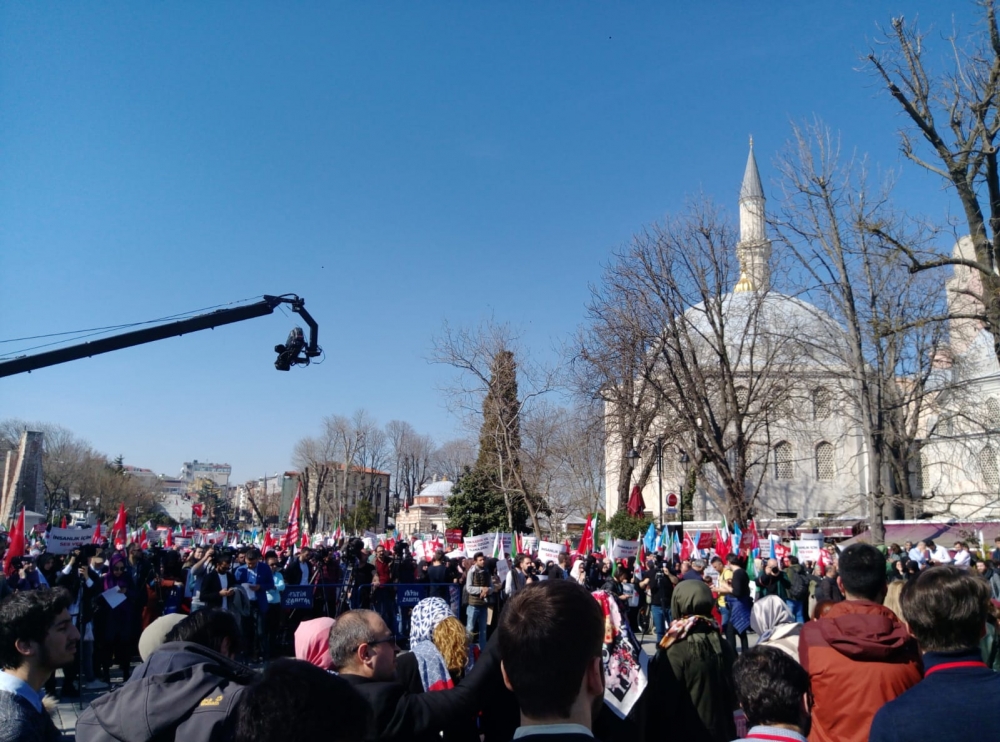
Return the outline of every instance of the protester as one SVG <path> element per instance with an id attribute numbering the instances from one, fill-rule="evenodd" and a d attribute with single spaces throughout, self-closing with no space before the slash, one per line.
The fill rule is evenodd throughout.
<path id="1" fill-rule="evenodd" d="M 884 704 L 921 680 L 921 663 L 916 643 L 896 616 L 881 604 L 887 590 L 885 560 L 880 551 L 870 544 L 853 544 L 840 554 L 838 584 L 847 599 L 832 606 L 822 619 L 805 624 L 800 635 L 799 650 L 800 661 L 810 676 L 814 700 L 811 742 L 866 742 L 873 715 Z"/>
<path id="2" fill-rule="evenodd" d="M 604 671 L 601 657 L 605 626 L 603 614 L 597 603 L 585 589 L 571 580 L 549 580 L 524 590 L 508 604 L 502 616 L 498 634 L 504 682 L 516 697 L 520 708 L 521 725 L 515 734 L 515 739 L 535 739 L 545 742 L 592 742 L 595 712 L 600 706 L 604 691 Z"/>
<path id="3" fill-rule="evenodd" d="M 23 592 L 6 598 L 0 604 L 0 722 L 0 742 L 56 742 L 62 738 L 42 703 L 42 688 L 57 669 L 73 665 L 78 650 L 80 635 L 69 613 L 71 597 L 64 589 Z"/>
<path id="4" fill-rule="evenodd" d="M 760 592 L 765 595 L 776 595 L 784 601 L 788 599 L 791 586 L 787 576 L 781 569 L 780 565 L 776 559 L 768 559 L 764 568 L 756 580 Z"/>
<path id="5" fill-rule="evenodd" d="M 267 633 L 266 618 L 269 608 L 267 592 L 276 588 L 271 570 L 261 559 L 260 550 L 254 547 L 247 550 L 245 556 L 245 564 L 236 569 L 234 576 L 235 581 L 253 594 L 253 598 L 250 602 L 250 614 L 244 622 L 245 635 L 251 641 L 247 641 L 247 648 L 252 656 L 264 661 L 269 658 L 270 652 L 269 638 Z M 256 637 L 256 647 L 252 642 L 252 637 Z"/>
<path id="6" fill-rule="evenodd" d="M 330 631 L 335 623 L 335 619 L 326 616 L 301 622 L 295 631 L 294 636 L 295 658 L 308 662 L 324 670 L 330 670 L 332 663 L 329 648 L 329 639 Z"/>
<path id="7" fill-rule="evenodd" d="M 483 553 L 479 552 L 473 556 L 474 565 L 467 572 L 465 584 L 465 590 L 468 600 L 467 619 L 466 626 L 469 633 L 475 635 L 477 643 L 481 650 L 486 646 L 488 618 L 488 599 L 494 592 L 489 572 L 486 569 L 486 561 Z"/>
<path id="8" fill-rule="evenodd" d="M 666 632 L 666 627 L 670 620 L 670 604 L 677 579 L 670 573 L 668 563 L 660 562 L 657 568 L 655 560 L 651 579 L 650 600 L 653 623 L 657 645 L 661 641 Z"/>
<path id="9" fill-rule="evenodd" d="M 842 601 L 844 597 L 838 586 L 837 579 L 837 566 L 832 563 L 826 565 L 824 577 L 820 581 L 816 588 L 815 595 L 816 602 L 830 601 L 828 602 L 838 603 Z M 900 560 L 897 564 L 905 564 L 904 560 Z"/>
<path id="10" fill-rule="evenodd" d="M 736 638 L 739 637 L 741 651 L 747 651 L 749 645 L 747 631 L 751 623 L 751 602 L 749 577 L 740 564 L 738 555 L 732 552 L 727 558 L 730 577 L 725 598 L 729 619 L 725 628 L 727 640 L 735 653 L 736 650 Z"/>
<path id="11" fill-rule="evenodd" d="M 226 552 L 220 552 L 214 555 L 213 565 L 214 569 L 205 573 L 201 582 L 200 595 L 200 601 L 204 607 L 226 610 L 230 610 L 233 597 L 239 588 L 230 570 L 232 562 L 232 556 Z"/>
<path id="12" fill-rule="evenodd" d="M 982 581 L 954 566 L 932 567 L 908 584 L 901 597 L 903 615 L 923 654 L 924 679 L 896 698 L 888 702 L 875 714 L 868 739 L 872 742 L 900 742 L 904 740 L 927 739 L 936 742 L 964 742 L 968 740 L 1000 740 L 1000 716 L 996 708 L 996 700 L 1000 695 L 1000 676 L 982 663 L 979 646 L 989 609 L 989 593 Z"/>
<path id="13" fill-rule="evenodd" d="M 976 572 L 980 578 L 984 580 L 989 586 L 992 600 L 1000 601 L 1000 572 L 997 571 L 995 564 L 992 560 L 979 560 L 976 565 Z"/>
<path id="14" fill-rule="evenodd" d="M 183 614 L 170 614 L 156 619 L 141 633 L 138 643 L 138 652 L 142 662 L 147 661 L 154 651 L 166 642 L 166 638 L 175 626 L 187 617 Z"/>
<path id="15" fill-rule="evenodd" d="M 747 737 L 735 742 L 753 742 L 757 740 L 768 740 L 772 742 L 806 742 L 811 727 L 810 698 L 810 679 L 805 670 L 785 653 L 772 647 L 758 646 L 742 655 L 734 664 L 734 683 L 736 696 L 750 726 Z"/>
<path id="16" fill-rule="evenodd" d="M 531 564 L 531 560 L 529 556 L 522 554 L 517 554 L 514 561 L 516 568 L 509 570 L 504 583 L 503 594 L 505 598 L 510 599 L 518 592 L 525 587 L 528 581 L 528 574 Z"/>
<path id="17" fill-rule="evenodd" d="M 750 622 L 754 632 L 758 637 L 758 646 L 770 646 L 780 649 L 797 662 L 799 662 L 799 637 L 803 625 L 797 622 L 785 602 L 773 594 L 762 598 L 753 605 Z"/>
<path id="18" fill-rule="evenodd" d="M 102 588 L 105 593 L 116 589 L 123 599 L 117 606 L 111 607 L 110 603 L 102 596 L 98 601 L 98 609 L 95 614 L 95 635 L 100 638 L 95 645 L 97 659 L 103 682 L 110 685 L 111 681 L 110 671 L 112 664 L 117 664 L 121 670 L 123 683 L 129 679 L 134 638 L 133 608 L 136 594 L 142 589 L 133 583 L 126 567 L 126 558 L 118 552 L 111 559 L 111 569 L 103 578 Z"/>
<path id="19" fill-rule="evenodd" d="M 57 580 L 58 585 L 69 592 L 71 599 L 69 610 L 81 638 L 77 661 L 64 669 L 64 677 L 60 695 L 62 699 L 80 698 L 78 679 L 82 673 L 84 689 L 93 690 L 107 688 L 104 683 L 96 680 L 93 668 L 93 631 L 94 601 L 100 595 L 101 570 L 104 558 L 98 555 L 96 546 L 89 544 L 83 547 L 72 551 Z"/>
<path id="20" fill-rule="evenodd" d="M 454 688 L 434 693 L 411 694 L 395 678 L 397 645 L 394 638 L 383 620 L 376 612 L 362 609 L 349 611 L 340 615 L 330 633 L 330 651 L 334 667 L 342 677 L 350 682 L 365 700 L 365 708 L 358 711 L 367 713 L 366 740 L 438 740 L 441 730 L 450 725 L 474 716 L 491 673 L 497 672 L 499 661 L 490 650 L 485 651 L 473 671 Z"/>
<path id="21" fill-rule="evenodd" d="M 666 729 L 679 739 L 700 742 L 727 742 L 737 736 L 733 713 L 737 706 L 732 685 L 732 669 L 736 654 L 728 642 L 722 640 L 718 624 L 711 616 L 713 601 L 712 592 L 704 582 L 683 579 L 673 592 L 671 611 L 675 617 L 649 667 L 649 685 L 646 690 L 647 697 L 646 740 L 659 739 Z"/>
<path id="22" fill-rule="evenodd" d="M 954 566 L 964 570 L 969 570 L 971 567 L 971 563 L 972 557 L 966 545 L 963 541 L 956 541 L 954 545 L 955 551 L 953 559 Z"/>
<path id="23" fill-rule="evenodd" d="M 805 610 L 808 605 L 810 581 L 809 576 L 795 555 L 789 555 L 788 560 L 789 566 L 784 570 L 788 581 L 786 604 L 797 623 L 805 623 Z"/>
<path id="24" fill-rule="evenodd" d="M 347 742 L 362 742 L 366 728 L 364 716 L 357 712 L 365 703 L 350 683 L 309 663 L 290 659 L 278 659 L 268 664 L 261 677 L 243 691 L 234 711 L 234 742 L 273 742 L 277 740 Z"/>
<path id="25" fill-rule="evenodd" d="M 183 619 L 168 634 L 167 641 L 150 654 L 147 660 L 136 668 L 130 681 L 121 687 L 95 700 L 77 720 L 76 742 L 144 742 L 148 740 L 173 739 L 189 742 L 219 742 L 228 739 L 233 711 L 246 686 L 256 678 L 254 671 L 232 660 L 239 648 L 241 629 L 231 613 L 215 609 L 203 609 Z"/>

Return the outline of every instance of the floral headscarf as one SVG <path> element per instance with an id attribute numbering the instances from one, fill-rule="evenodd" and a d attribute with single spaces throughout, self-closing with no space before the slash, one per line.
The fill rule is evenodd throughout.
<path id="1" fill-rule="evenodd" d="M 413 610 L 411 616 L 410 649 L 417 659 L 421 681 L 425 691 L 429 692 L 453 688 L 454 685 L 443 657 L 433 641 L 433 631 L 439 623 L 452 615 L 450 607 L 443 598 L 433 597 L 421 600 Z"/>

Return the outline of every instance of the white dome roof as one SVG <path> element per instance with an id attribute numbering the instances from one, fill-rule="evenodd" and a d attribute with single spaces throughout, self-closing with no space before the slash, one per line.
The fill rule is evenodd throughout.
<path id="1" fill-rule="evenodd" d="M 757 364 L 786 362 L 792 365 L 818 365 L 826 367 L 838 367 L 843 365 L 847 348 L 845 335 L 837 323 L 824 311 L 802 300 L 772 291 L 762 297 L 750 291 L 727 294 L 721 297 L 721 313 L 725 321 L 723 332 L 728 355 L 737 366 L 752 353 Z M 718 342 L 718 333 L 712 328 L 712 321 L 717 315 L 717 309 L 707 313 L 703 304 L 698 304 L 684 313 L 691 326 L 691 335 L 700 341 L 713 346 Z"/>
<path id="2" fill-rule="evenodd" d="M 445 480 L 433 482 L 427 485 L 420 491 L 418 496 L 423 497 L 441 497 L 446 500 L 449 497 L 454 486 L 452 482 Z"/>

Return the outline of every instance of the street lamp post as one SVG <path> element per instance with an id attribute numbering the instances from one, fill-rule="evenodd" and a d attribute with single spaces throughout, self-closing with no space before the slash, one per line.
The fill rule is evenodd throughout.
<path id="1" fill-rule="evenodd" d="M 684 534 L 684 511 L 686 494 L 685 490 L 687 489 L 689 481 L 689 477 L 690 459 L 686 451 L 681 450 L 680 455 L 680 460 L 684 473 L 684 480 L 681 489 L 681 495 L 679 505 L 681 539 L 683 540 Z"/>
<path id="2" fill-rule="evenodd" d="M 657 468 L 658 490 L 659 520 L 659 524 L 662 529 L 663 523 L 663 495 L 662 488 L 663 466 L 663 437 L 657 439 Z"/>

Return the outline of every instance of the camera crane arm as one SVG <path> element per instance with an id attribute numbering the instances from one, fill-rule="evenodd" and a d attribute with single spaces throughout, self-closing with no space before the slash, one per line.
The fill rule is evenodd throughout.
<path id="1" fill-rule="evenodd" d="M 304 307 L 304 299 L 294 295 L 275 296 L 265 295 L 262 300 L 244 306 L 220 309 L 209 313 L 149 328 L 124 333 L 59 349 L 0 362 L 0 378 L 80 359 L 247 320 L 272 314 L 280 304 L 288 304 L 292 310 L 301 316 L 310 329 L 308 344 L 305 342 L 301 328 L 293 329 L 286 344 L 274 347 L 279 356 L 275 364 L 278 370 L 287 370 L 295 364 L 308 365 L 309 361 L 323 352 L 318 345 L 318 324 Z"/>

